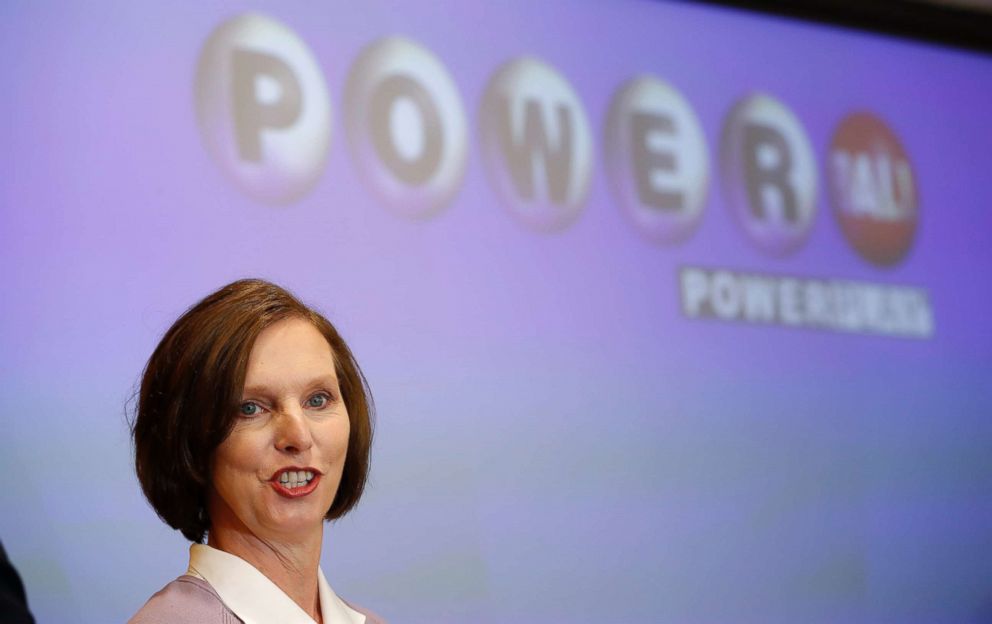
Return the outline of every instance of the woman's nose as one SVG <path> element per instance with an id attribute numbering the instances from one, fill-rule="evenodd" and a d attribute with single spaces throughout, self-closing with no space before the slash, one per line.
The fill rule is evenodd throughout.
<path id="1" fill-rule="evenodd" d="M 303 410 L 298 407 L 280 410 L 275 420 L 276 431 L 275 436 L 275 445 L 279 450 L 289 453 L 296 453 L 309 450 L 313 441 L 308 422 Z"/>

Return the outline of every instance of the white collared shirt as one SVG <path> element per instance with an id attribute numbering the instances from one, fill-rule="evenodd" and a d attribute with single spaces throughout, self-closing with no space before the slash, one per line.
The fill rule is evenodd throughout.
<path id="1" fill-rule="evenodd" d="M 269 624 L 276 622 L 283 624 L 314 624 L 314 620 L 274 583 L 248 562 L 236 556 L 203 544 L 193 544 L 190 548 L 190 560 L 187 574 L 204 580 L 211 585 L 225 605 L 246 624 Z M 365 615 L 354 611 L 338 597 L 328 584 L 322 570 L 318 569 L 318 592 L 323 624 L 365 624 Z"/>

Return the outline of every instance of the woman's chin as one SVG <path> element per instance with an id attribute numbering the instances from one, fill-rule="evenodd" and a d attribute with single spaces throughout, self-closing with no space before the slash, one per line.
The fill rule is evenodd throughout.
<path id="1" fill-rule="evenodd" d="M 298 538 L 314 531 L 321 531 L 324 519 L 322 514 L 311 512 L 303 514 L 301 510 L 288 513 L 273 513 L 264 523 L 264 532 L 273 535 L 288 535 Z"/>
<path id="2" fill-rule="evenodd" d="M 330 501 L 326 502 L 315 496 L 306 499 L 288 500 L 277 500 L 268 511 L 265 526 L 273 532 L 286 533 L 301 535 L 309 531 L 318 530 L 322 527 L 327 510 L 330 506 Z"/>

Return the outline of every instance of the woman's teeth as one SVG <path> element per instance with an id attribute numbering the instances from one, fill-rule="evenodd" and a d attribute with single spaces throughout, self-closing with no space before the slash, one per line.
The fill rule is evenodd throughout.
<path id="1" fill-rule="evenodd" d="M 314 478 L 314 473 L 311 471 L 285 471 L 280 476 L 280 483 L 285 487 L 290 489 L 307 485 Z"/>

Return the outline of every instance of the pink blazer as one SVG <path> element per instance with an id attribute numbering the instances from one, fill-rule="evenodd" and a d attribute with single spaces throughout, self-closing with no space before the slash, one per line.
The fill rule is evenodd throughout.
<path id="1" fill-rule="evenodd" d="M 205 581 L 192 576 L 184 575 L 173 581 L 151 597 L 143 607 L 129 620 L 129 624 L 243 624 L 241 620 L 225 606 L 211 585 Z M 373 613 L 348 602 L 349 607 L 366 616 L 366 624 L 385 624 L 385 621 Z"/>

